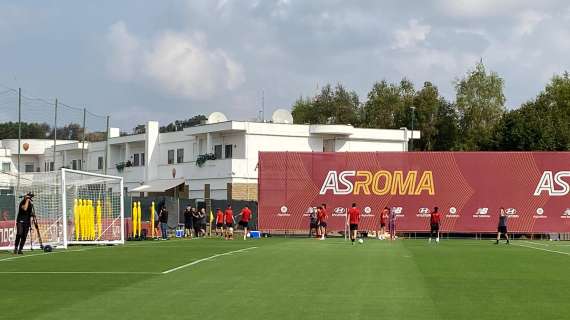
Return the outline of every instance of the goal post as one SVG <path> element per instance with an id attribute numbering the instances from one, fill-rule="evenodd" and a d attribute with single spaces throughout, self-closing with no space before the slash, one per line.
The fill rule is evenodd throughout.
<path id="1" fill-rule="evenodd" d="M 124 193 L 122 177 L 112 176 L 88 172 L 66 169 L 62 169 L 61 178 L 62 190 L 61 197 L 63 218 L 67 221 L 64 232 L 66 236 L 64 240 L 65 246 L 76 244 L 124 244 L 125 239 L 124 220 Z"/>
<path id="2" fill-rule="evenodd" d="M 0 250 L 13 250 L 16 236 L 16 219 L 19 205 L 23 198 L 23 194 L 34 193 L 33 204 L 39 231 L 44 245 L 50 245 L 55 248 L 65 248 L 69 245 L 80 244 L 124 244 L 125 239 L 123 178 L 119 177 L 67 169 L 62 169 L 55 172 L 33 173 L 22 173 L 18 176 L 10 173 L 0 173 Z M 27 238 L 25 249 L 40 248 L 40 242 L 36 230 L 32 224 L 32 229 Z"/>

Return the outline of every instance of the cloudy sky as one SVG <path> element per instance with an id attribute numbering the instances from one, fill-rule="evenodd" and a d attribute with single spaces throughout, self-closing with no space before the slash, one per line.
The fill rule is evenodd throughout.
<path id="1" fill-rule="evenodd" d="M 264 91 L 267 117 L 276 108 L 289 108 L 300 95 L 313 95 L 320 85 L 339 82 L 358 92 L 363 101 L 373 82 L 380 80 L 398 81 L 405 76 L 419 86 L 425 81 L 433 81 L 447 98 L 454 99 L 453 80 L 460 77 L 480 59 L 505 79 L 508 107 L 514 107 L 535 96 L 553 74 L 570 70 L 570 5 L 567 1 L 485 0 L 382 1 L 304 0 L 106 1 L 17 1 L 1 0 L 0 5 L 0 85 L 23 88 L 27 94 L 49 98 L 58 97 L 70 105 L 85 106 L 95 113 L 111 114 L 113 125 L 128 130 L 138 123 L 153 119 L 164 123 L 202 113 L 221 111 L 233 119 L 249 119 L 257 117 L 261 102 L 261 92 Z"/>

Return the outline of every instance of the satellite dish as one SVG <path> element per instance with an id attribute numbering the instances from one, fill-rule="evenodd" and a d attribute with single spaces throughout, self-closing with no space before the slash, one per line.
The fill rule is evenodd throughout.
<path id="1" fill-rule="evenodd" d="M 278 109 L 273 112 L 272 117 L 272 122 L 274 123 L 293 124 L 293 119 L 292 115 L 289 110 L 282 109 Z"/>
<path id="2" fill-rule="evenodd" d="M 209 124 L 223 122 L 228 121 L 227 117 L 222 113 L 220 112 L 214 112 L 209 115 L 207 123 Z"/>

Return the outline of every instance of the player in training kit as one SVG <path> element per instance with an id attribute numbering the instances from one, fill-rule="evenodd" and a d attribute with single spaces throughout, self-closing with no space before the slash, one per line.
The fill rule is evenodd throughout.
<path id="1" fill-rule="evenodd" d="M 388 207 L 386 207 L 381 211 L 380 216 L 380 227 L 378 232 L 377 230 L 377 235 L 378 239 L 383 240 L 384 240 L 385 231 L 386 224 L 389 217 L 389 212 L 390 212 Z"/>
<path id="2" fill-rule="evenodd" d="M 505 234 L 504 235 L 506 239 L 506 243 L 509 244 L 509 238 L 507 228 L 507 221 L 508 217 L 505 212 L 505 210 L 502 206 L 500 209 L 500 213 L 498 227 L 497 237 L 496 244 L 499 244 L 499 242 L 501 234 Z"/>
<path id="3" fill-rule="evenodd" d="M 392 207 L 390 211 L 389 218 L 389 226 L 390 240 L 395 240 L 396 236 L 396 218 L 397 220 L 396 208 L 394 207 Z"/>
<path id="4" fill-rule="evenodd" d="M 220 208 L 217 208 L 216 211 L 216 236 L 221 236 L 223 235 L 224 219 L 224 214 Z"/>
<path id="5" fill-rule="evenodd" d="M 313 234 L 313 232 L 317 235 L 318 235 L 318 231 L 317 214 L 317 209 L 312 207 L 309 207 L 306 213 L 309 214 L 310 223 L 309 238 L 311 238 Z"/>
<path id="6" fill-rule="evenodd" d="M 429 241 L 431 244 L 432 238 L 432 236 L 436 235 L 436 243 L 439 243 L 439 233 L 440 225 L 441 215 L 438 209 L 438 207 L 434 207 L 434 209 L 430 214 L 430 232 Z"/>
<path id="7" fill-rule="evenodd" d="M 356 203 L 353 203 L 351 208 L 348 211 L 348 215 L 349 219 L 348 220 L 350 232 L 350 238 L 353 245 L 356 239 L 358 231 L 358 226 L 360 219 L 360 211 L 361 210 L 356 207 Z"/>
<path id="8" fill-rule="evenodd" d="M 233 215 L 233 211 L 230 205 L 228 205 L 226 210 L 225 211 L 224 215 L 225 225 L 225 240 L 229 240 L 233 239 L 233 230 L 235 222 L 234 216 Z"/>
<path id="9" fill-rule="evenodd" d="M 33 211 L 33 205 L 32 200 L 34 194 L 28 193 L 20 203 L 18 207 L 18 212 L 16 220 L 16 234 L 14 250 L 13 254 L 23 254 L 23 250 L 26 240 L 31 224 L 31 219 L 34 214 Z"/>
<path id="10" fill-rule="evenodd" d="M 319 227 L 321 236 L 320 240 L 324 240 L 326 235 L 328 215 L 326 209 L 326 204 L 323 203 L 318 214 Z"/>
<path id="11" fill-rule="evenodd" d="M 242 227 L 244 232 L 243 238 L 245 241 L 247 236 L 249 224 L 252 216 L 252 211 L 247 207 L 249 206 L 245 206 L 242 210 L 238 216 L 241 216 L 241 218 L 238 225 Z"/>

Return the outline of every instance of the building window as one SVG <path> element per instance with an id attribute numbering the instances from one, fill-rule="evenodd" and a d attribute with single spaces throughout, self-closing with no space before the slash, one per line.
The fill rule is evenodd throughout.
<path id="1" fill-rule="evenodd" d="M 230 159 L 232 158 L 233 150 L 233 145 L 225 145 L 225 157 L 226 159 Z"/>
<path id="2" fill-rule="evenodd" d="M 54 171 L 54 163 L 52 160 L 49 165 L 49 169 L 50 171 Z"/>
<path id="3" fill-rule="evenodd" d="M 98 170 L 102 170 L 104 165 L 104 158 L 102 157 L 98 157 Z"/>
<path id="4" fill-rule="evenodd" d="M 183 163 L 184 161 L 184 150 L 183 148 L 179 148 L 178 150 L 177 148 L 177 163 Z"/>
<path id="5" fill-rule="evenodd" d="M 214 148 L 214 154 L 217 160 L 218 159 L 222 159 L 222 145 L 215 145 Z"/>
<path id="6" fill-rule="evenodd" d="M 134 154 L 133 157 L 133 166 L 135 166 L 135 167 L 140 165 L 140 159 L 139 154 Z"/>
<path id="7" fill-rule="evenodd" d="M 174 162 L 174 150 L 168 150 L 168 164 L 173 164 Z"/>
<path id="8" fill-rule="evenodd" d="M 4 162 L 6 163 L 2 163 L 2 172 L 10 172 L 11 170 L 11 164 L 8 162 Z"/>
<path id="9" fill-rule="evenodd" d="M 140 153 L 140 164 L 141 166 L 145 166 L 145 153 Z"/>
<path id="10" fill-rule="evenodd" d="M 73 170 L 77 170 L 78 168 L 78 161 L 76 160 L 72 160 L 72 168 Z"/>
<path id="11" fill-rule="evenodd" d="M 48 170 L 48 162 L 44 162 L 44 171 L 47 172 Z"/>
<path id="12" fill-rule="evenodd" d="M 25 164 L 25 172 L 34 172 L 34 165 L 32 164 Z"/>

